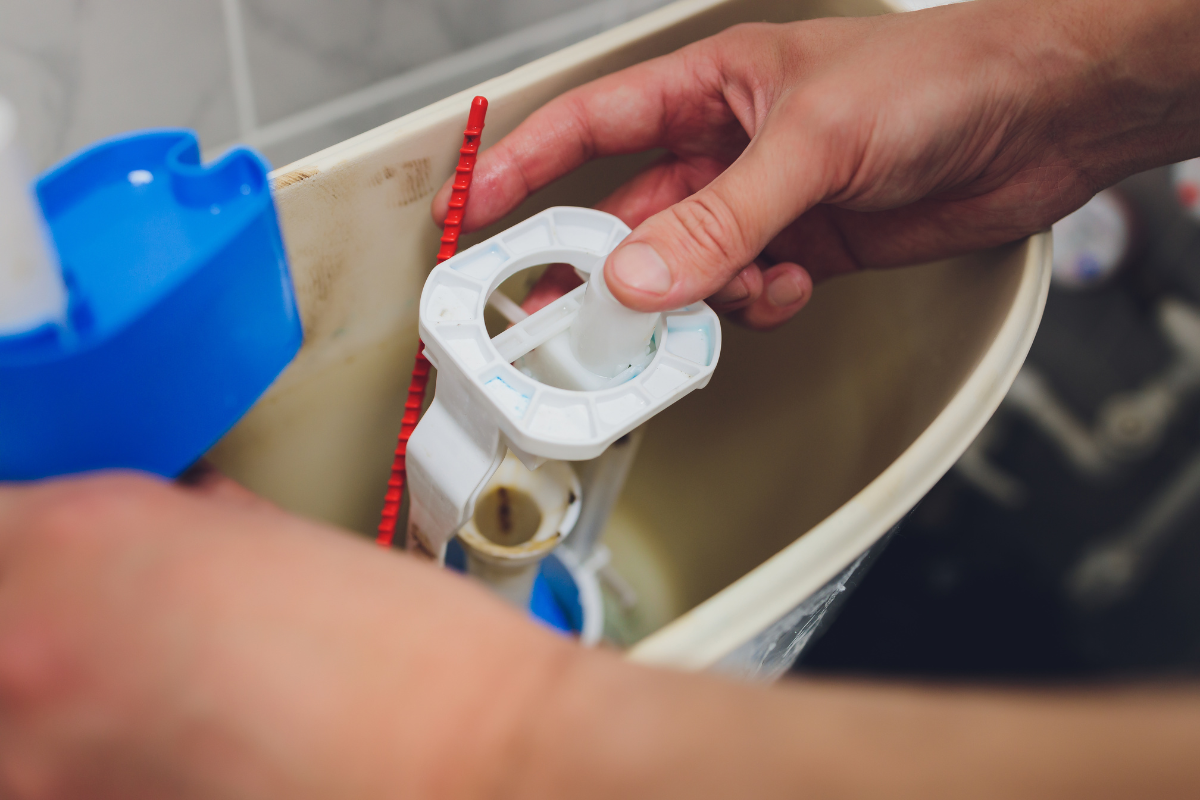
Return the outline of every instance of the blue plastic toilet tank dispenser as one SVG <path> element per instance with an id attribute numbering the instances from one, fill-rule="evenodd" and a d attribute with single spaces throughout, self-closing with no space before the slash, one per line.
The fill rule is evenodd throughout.
<path id="1" fill-rule="evenodd" d="M 44 174 L 36 183 L 36 195 L 58 253 L 69 298 L 65 320 L 0 339 L 0 480 L 25 480 L 105 468 L 129 468 L 176 476 L 211 447 L 253 404 L 297 353 L 302 339 L 301 325 L 264 161 L 251 151 L 238 148 L 211 165 L 201 165 L 197 138 L 187 130 L 155 130 L 99 142 Z"/>

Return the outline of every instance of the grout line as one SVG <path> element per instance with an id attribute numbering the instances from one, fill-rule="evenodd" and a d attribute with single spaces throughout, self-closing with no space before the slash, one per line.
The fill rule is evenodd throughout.
<path id="1" fill-rule="evenodd" d="M 601 0 L 601 1 L 431 62 L 425 65 L 274 122 L 242 133 L 246 143 L 256 147 L 271 146 L 304 134 L 322 126 L 403 98 L 477 70 L 501 63 L 514 56 L 563 39 L 570 39 L 595 27 L 597 33 L 640 13 L 644 13 L 665 4 L 660 0 Z M 226 6 L 235 5 L 239 0 L 224 0 Z"/>
<path id="2" fill-rule="evenodd" d="M 240 0 L 222 0 L 222 7 L 225 24 L 226 39 L 240 138 L 249 141 L 255 137 L 257 126 L 256 107 L 242 20 Z"/>

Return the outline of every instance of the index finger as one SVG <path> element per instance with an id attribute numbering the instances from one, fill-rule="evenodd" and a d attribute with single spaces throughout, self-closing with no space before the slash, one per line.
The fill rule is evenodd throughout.
<path id="1" fill-rule="evenodd" d="M 624 69 L 567 92 L 539 109 L 503 139 L 480 155 L 472 181 L 472 193 L 463 229 L 476 230 L 501 218 L 534 192 L 597 157 L 634 153 L 669 144 L 672 134 L 694 117 L 701 100 L 721 88 L 708 78 L 703 60 L 687 49 Z M 450 178 L 433 198 L 432 213 L 439 225 L 446 216 L 450 191 Z"/>

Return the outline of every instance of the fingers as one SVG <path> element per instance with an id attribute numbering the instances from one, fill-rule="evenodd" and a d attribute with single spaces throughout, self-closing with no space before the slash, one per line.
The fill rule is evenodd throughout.
<path id="1" fill-rule="evenodd" d="M 0 531 L 2 531 L 6 522 L 11 516 L 11 511 L 16 507 L 20 500 L 21 494 L 21 484 L 0 483 Z"/>
<path id="2" fill-rule="evenodd" d="M 26 482 L 0 484 L 0 573 L 4 572 L 14 553 L 32 541 L 48 538 L 58 546 L 73 547 L 96 537 L 115 536 L 106 527 L 112 518 L 120 518 L 132 507 L 153 503 L 171 490 L 168 484 L 159 477 L 131 471 L 112 470 L 71 475 Z"/>
<path id="3" fill-rule="evenodd" d="M 168 487 L 162 479 L 142 473 L 117 471 L 92 473 L 25 483 L 0 483 L 0 540 L 13 525 L 18 525 L 30 507 L 53 507 L 86 491 L 118 493 L 128 490 L 148 491 L 155 486 Z M 203 459 L 183 473 L 176 483 L 193 494 L 220 503 L 249 509 L 266 510 L 281 513 L 277 507 L 222 474 Z"/>
<path id="4" fill-rule="evenodd" d="M 744 326 L 759 330 L 770 330 L 780 325 L 805 306 L 812 294 L 813 282 L 807 271 L 795 264 L 789 263 L 778 264 L 769 268 L 758 261 L 742 270 L 727 284 L 706 300 L 717 313 L 726 314 Z M 578 286 L 580 281 L 573 268 L 564 264 L 554 264 L 549 267 L 521 304 L 525 311 L 532 313 Z M 242 493 L 246 490 L 224 479 Z"/>
<path id="5" fill-rule="evenodd" d="M 751 305 L 761 296 L 764 285 L 763 278 L 763 266 L 756 262 L 743 269 L 727 284 L 707 299 L 710 306 L 719 313 L 730 313 Z"/>
<path id="6" fill-rule="evenodd" d="M 730 318 L 749 328 L 760 330 L 770 330 L 780 325 L 804 307 L 812 295 L 813 283 L 807 271 L 795 263 L 781 263 L 767 268 L 760 260 L 746 267 L 731 281 L 706 300 L 719 313 L 727 314 Z"/>
<path id="7" fill-rule="evenodd" d="M 12 537 L 19 532 L 24 522 L 24 509 L 31 489 L 37 485 L 6 483 L 0 483 L 0 564 L 2 564 Z"/>
<path id="8" fill-rule="evenodd" d="M 694 47 L 634 66 L 572 90 L 540 108 L 501 141 L 481 153 L 472 180 L 472 193 L 463 228 L 473 230 L 498 220 L 534 192 L 593 158 L 640 152 L 668 144 L 674 139 L 704 139 L 709 150 L 728 150 L 730 161 L 746 140 L 736 119 L 728 110 L 714 118 L 708 97 L 720 97 L 720 77 L 705 69 L 707 62 L 695 56 Z M 450 191 L 449 179 L 436 194 L 430 211 L 438 225 L 445 219 Z M 727 148 L 721 141 L 722 137 L 731 139 Z"/>
<path id="9" fill-rule="evenodd" d="M 747 327 L 765 330 L 777 327 L 801 309 L 811 296 L 813 282 L 808 272 L 795 263 L 782 263 L 770 268 L 760 258 L 741 270 L 730 280 L 707 297 L 707 302 L 719 313 L 726 314 Z M 686 199 L 709 184 L 726 169 L 727 164 L 715 158 L 681 158 L 669 155 L 639 174 L 599 204 L 597 208 L 617 216 L 634 228 L 656 213 Z M 764 298 L 764 290 L 770 287 L 771 293 Z"/>
<path id="10" fill-rule="evenodd" d="M 1010 242 L 1044 229 L 1088 200 L 1090 190 L 1076 180 L 1077 176 L 1065 170 L 1039 169 L 1032 175 L 980 195 L 958 199 L 925 198 L 899 208 L 865 212 L 828 205 L 817 206 L 788 226 L 763 252 L 772 259 L 802 263 L 817 282 L 861 269 L 880 269 L 928 262 Z"/>
<path id="11" fill-rule="evenodd" d="M 735 319 L 747 327 L 758 330 L 771 330 L 789 319 L 807 304 L 812 295 L 813 283 L 809 273 L 795 263 L 781 263 L 773 266 L 763 272 L 761 278 L 764 289 L 755 299 L 731 315 Z"/>
<path id="12" fill-rule="evenodd" d="M 757 259 L 705 299 L 718 313 L 729 314 L 748 327 L 766 329 L 776 327 L 801 308 L 811 295 L 812 281 L 807 271 L 794 264 L 780 264 L 768 271 L 767 264 Z M 671 154 L 645 170 L 597 205 L 598 209 L 614 214 L 631 226 L 636 226 L 655 213 L 685 199 L 708 184 L 725 169 L 726 165 L 718 160 L 709 158 L 681 159 Z M 579 285 L 579 279 L 568 265 L 551 265 L 521 304 L 530 314 Z M 767 286 L 773 288 L 770 296 L 760 301 Z M 752 306 L 746 313 L 731 314 Z M 769 274 L 771 280 L 764 280 L 764 273 Z"/>
<path id="13" fill-rule="evenodd" d="M 558 263 L 549 265 L 545 271 L 521 303 L 521 307 L 525 312 L 532 314 L 579 286 L 582 282 L 571 265 Z"/>
<path id="14" fill-rule="evenodd" d="M 698 191 L 646 220 L 607 258 L 605 276 L 614 295 L 628 307 L 649 312 L 682 306 L 716 293 L 759 255 L 770 241 L 793 220 L 824 198 L 829 183 L 823 155 L 815 137 L 805 137 L 805 116 L 783 102 L 774 109 L 751 144 L 730 167 Z M 801 281 L 797 274 L 785 269 L 779 275 L 792 274 L 788 281 Z"/>
<path id="15" fill-rule="evenodd" d="M 710 183 L 729 166 L 729 162 L 712 157 L 692 157 L 684 158 L 668 155 L 644 170 L 596 205 L 597 209 L 615 215 L 632 228 L 636 228 L 653 215 L 685 199 Z"/>
<path id="16" fill-rule="evenodd" d="M 614 215 L 633 228 L 655 213 L 685 198 L 714 179 L 728 165 L 716 159 L 703 157 L 684 160 L 670 154 L 643 171 L 596 205 L 597 209 Z M 551 264 L 521 303 L 522 309 L 531 314 L 580 285 L 580 280 L 569 264 Z M 719 298 L 709 298 L 715 308 L 722 313 L 740 308 L 752 302 L 760 294 L 762 285 L 757 265 L 747 267 L 746 282 L 732 281 L 729 290 Z"/>

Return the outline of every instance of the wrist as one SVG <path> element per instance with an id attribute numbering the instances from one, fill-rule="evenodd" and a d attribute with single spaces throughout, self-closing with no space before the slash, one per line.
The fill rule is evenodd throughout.
<path id="1" fill-rule="evenodd" d="M 1055 3 L 1033 1 L 1015 5 L 1014 16 L 1028 20 L 1014 33 L 1014 51 L 1024 56 L 1022 66 L 1048 119 L 1046 145 L 1066 156 L 1092 178 L 1097 190 L 1137 171 L 1200 155 L 1200 50 L 1193 43 L 1200 30 L 1200 5 L 1186 0 L 1145 0 L 1136 4 L 1112 0 L 1067 0 Z"/>
<path id="2" fill-rule="evenodd" d="M 546 739 L 547 717 L 563 698 L 588 692 L 586 660 L 592 653 L 563 641 L 554 640 L 539 629 L 519 646 L 501 654 L 494 648 L 483 648 L 488 660 L 461 670 L 449 690 L 461 694 L 457 701 L 449 704 L 452 716 L 437 727 L 447 734 L 435 749 L 439 757 L 425 765 L 427 776 L 422 782 L 429 796 L 473 798 L 510 797 L 533 798 L 522 789 L 528 784 L 528 776 L 548 764 L 547 753 L 552 753 L 559 745 L 555 738 Z"/>
<path id="3" fill-rule="evenodd" d="M 797 758 L 792 746 L 803 747 L 807 738 L 801 731 L 790 737 L 776 735 L 772 721 L 781 697 L 762 688 L 752 689 L 701 675 L 631 665 L 612 653 L 591 651 L 582 655 L 543 699 L 525 733 L 520 758 L 516 758 L 501 795 L 533 800 L 622 798 L 626 800 L 672 796 L 702 797 L 795 796 L 795 785 L 779 766 Z M 782 793 L 766 791 L 767 787 L 789 785 L 792 791 Z"/>
<path id="4" fill-rule="evenodd" d="M 610 652 L 581 651 L 558 676 L 528 716 L 515 757 L 511 759 L 501 795 L 535 800 L 569 797 L 573 798 L 654 796 L 654 774 L 670 756 L 668 751 L 674 743 L 665 726 L 669 701 L 664 695 L 663 676 L 627 663 Z"/>

